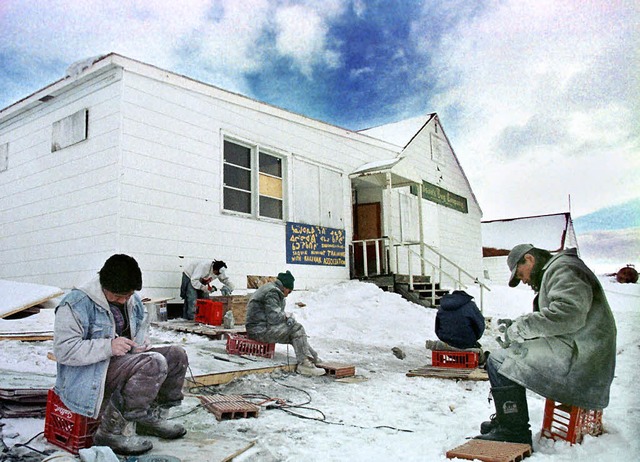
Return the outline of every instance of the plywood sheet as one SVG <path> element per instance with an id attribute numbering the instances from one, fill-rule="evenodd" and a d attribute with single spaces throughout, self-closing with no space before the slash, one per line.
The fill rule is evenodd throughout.
<path id="1" fill-rule="evenodd" d="M 36 305 L 43 303 L 53 298 L 63 295 L 64 291 L 57 287 L 28 283 L 4 280 L 0 280 L 0 319 Z"/>

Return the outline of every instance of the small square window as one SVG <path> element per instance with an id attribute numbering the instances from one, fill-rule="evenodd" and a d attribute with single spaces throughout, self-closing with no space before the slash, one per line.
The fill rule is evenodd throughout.
<path id="1" fill-rule="evenodd" d="M 0 172 L 6 171 L 8 168 L 9 143 L 5 143 L 1 145 L 0 146 Z"/>
<path id="2" fill-rule="evenodd" d="M 52 128 L 52 136 L 51 153 L 76 144 L 87 139 L 88 135 L 88 109 L 83 109 L 63 119 L 54 122 Z"/>

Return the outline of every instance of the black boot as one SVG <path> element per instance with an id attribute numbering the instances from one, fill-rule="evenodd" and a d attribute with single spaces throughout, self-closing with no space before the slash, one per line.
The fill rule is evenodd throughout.
<path id="1" fill-rule="evenodd" d="M 496 418 L 496 414 L 492 414 L 490 417 L 490 420 L 482 422 L 480 428 L 480 433 L 483 435 L 488 433 L 499 424 L 497 423 Z"/>
<path id="2" fill-rule="evenodd" d="M 153 445 L 151 441 L 140 437 L 136 436 L 135 423 L 126 420 L 111 400 L 107 405 L 102 415 L 100 424 L 93 438 L 93 446 L 108 446 L 116 453 L 122 455 L 137 455 L 142 454 L 152 449 Z"/>
<path id="3" fill-rule="evenodd" d="M 526 389 L 518 385 L 492 388 L 492 393 L 496 409 L 496 413 L 495 418 L 491 420 L 495 424 L 490 428 L 491 424 L 483 423 L 480 430 L 488 430 L 486 434 L 482 434 L 475 437 L 475 439 L 521 443 L 532 445 L 532 440 L 529 422 L 529 417 L 526 396 Z"/>
<path id="4" fill-rule="evenodd" d="M 165 439 L 177 439 L 183 437 L 187 432 L 184 426 L 179 423 L 167 421 L 168 407 L 159 405 L 154 403 L 144 415 L 140 416 L 131 415 L 131 420 L 135 421 L 137 425 L 137 432 L 139 435 L 154 436 Z"/>

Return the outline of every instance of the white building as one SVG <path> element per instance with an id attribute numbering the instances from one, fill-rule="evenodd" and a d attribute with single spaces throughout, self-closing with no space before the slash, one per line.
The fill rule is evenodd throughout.
<path id="1" fill-rule="evenodd" d="M 143 273 L 145 295 L 177 297 L 182 265 L 189 259 L 224 259 L 238 288 L 244 288 L 247 275 L 272 275 L 289 268 L 296 277 L 296 288 L 308 288 L 347 279 L 355 275 L 385 272 L 417 274 L 426 267 L 451 265 L 440 254 L 465 270 L 472 280 L 482 274 L 481 210 L 436 114 L 357 133 L 241 96 L 114 53 L 85 62 L 61 79 L 0 111 L 0 224 L 0 278 L 69 288 L 93 276 L 112 253 L 127 253 L 139 260 Z M 381 255 L 363 259 L 362 248 L 373 249 L 376 237 Z M 408 254 L 418 255 L 408 263 Z"/>
<path id="2" fill-rule="evenodd" d="M 506 260 L 510 250 L 518 244 L 527 243 L 554 253 L 570 248 L 579 248 L 570 212 L 552 214 L 528 217 L 524 217 L 487 221 L 482 222 L 483 250 L 483 258 L 485 277 L 495 283 L 507 284 L 510 276 Z"/>

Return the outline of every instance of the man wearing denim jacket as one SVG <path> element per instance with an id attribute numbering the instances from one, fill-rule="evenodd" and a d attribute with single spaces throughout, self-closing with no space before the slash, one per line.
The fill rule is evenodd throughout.
<path id="1" fill-rule="evenodd" d="M 163 410 L 181 403 L 183 397 L 182 388 L 188 363 L 186 352 L 179 346 L 150 347 L 146 340 L 148 325 L 141 300 L 135 291 L 142 289 L 141 271 L 135 259 L 127 255 L 115 254 L 107 260 L 96 278 L 66 295 L 56 309 L 54 333 L 54 352 L 57 362 L 57 374 L 55 392 L 72 412 L 94 418 L 101 417 L 101 422 L 94 438 L 94 445 L 109 446 L 118 454 L 129 455 L 141 454 L 153 448 L 151 441 L 135 434 L 156 436 L 167 439 L 181 438 L 187 431 L 181 424 L 167 422 Z"/>

